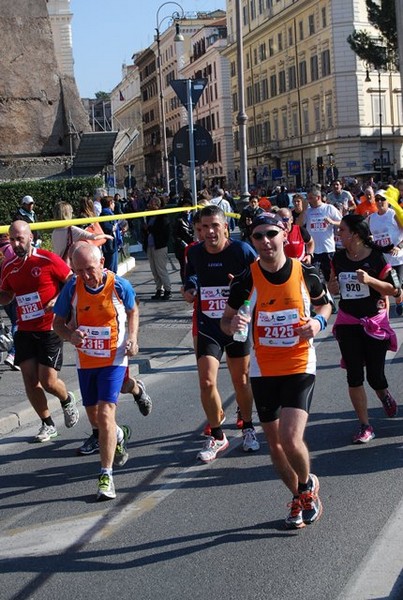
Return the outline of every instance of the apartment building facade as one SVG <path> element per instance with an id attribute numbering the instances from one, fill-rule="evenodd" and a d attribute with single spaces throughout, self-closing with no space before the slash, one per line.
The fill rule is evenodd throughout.
<path id="1" fill-rule="evenodd" d="M 73 16 L 70 6 L 70 0 L 47 0 L 47 6 L 54 42 L 57 63 L 61 74 L 74 77 L 74 65 L 72 45 L 72 34 L 71 23 Z"/>
<path id="2" fill-rule="evenodd" d="M 347 37 L 355 29 L 369 28 L 365 0 L 315 0 L 241 0 L 241 17 L 244 52 L 245 102 L 247 116 L 248 178 L 251 187 L 268 187 L 282 182 L 291 187 L 299 187 L 314 181 L 324 183 L 335 176 L 349 176 L 379 168 L 381 153 L 383 157 L 384 174 L 396 173 L 403 163 L 403 121 L 400 77 L 396 72 L 380 73 L 380 85 L 377 72 L 371 72 L 372 82 L 365 82 L 368 66 L 362 63 L 348 46 Z M 223 53 L 231 63 L 231 84 L 233 119 L 235 124 L 238 108 L 238 82 L 237 77 L 235 0 L 227 0 L 227 17 L 229 44 Z M 235 150 L 234 159 L 234 178 L 239 179 L 239 149 L 236 126 L 234 129 Z"/>

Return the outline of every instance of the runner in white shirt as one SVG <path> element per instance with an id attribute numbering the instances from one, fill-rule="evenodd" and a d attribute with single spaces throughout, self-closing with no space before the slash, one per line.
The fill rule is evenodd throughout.
<path id="1" fill-rule="evenodd" d="M 338 226 L 342 218 L 341 214 L 333 205 L 322 202 L 321 187 L 314 184 L 309 192 L 308 197 L 309 206 L 306 213 L 306 228 L 313 239 L 315 243 L 315 252 L 313 257 L 312 264 L 322 271 L 325 280 L 329 282 L 330 274 L 330 263 L 335 251 L 334 226 Z"/>
<path id="2" fill-rule="evenodd" d="M 399 279 L 401 286 L 403 282 L 403 228 L 398 225 L 395 211 L 389 207 L 387 198 L 384 190 L 378 190 L 375 195 L 378 212 L 370 215 L 367 220 L 373 237 L 373 241 L 382 246 L 394 245 L 393 249 L 389 252 L 384 254 L 385 259 L 395 270 Z M 402 298 L 396 298 L 396 312 L 400 317 L 403 312 L 403 307 Z"/>

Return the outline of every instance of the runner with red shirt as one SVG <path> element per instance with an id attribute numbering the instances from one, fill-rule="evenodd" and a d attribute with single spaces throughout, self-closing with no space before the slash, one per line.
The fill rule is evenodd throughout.
<path id="1" fill-rule="evenodd" d="M 61 258 L 51 252 L 32 247 L 33 237 L 28 224 L 23 221 L 14 221 L 9 230 L 10 242 L 16 256 L 4 263 L 0 285 L 0 304 L 9 304 L 15 297 L 17 305 L 17 322 L 18 330 L 15 335 L 15 362 L 21 369 L 25 387 L 28 398 L 42 423 L 34 442 L 46 442 L 58 436 L 57 431 L 49 410 L 45 391 L 59 398 L 64 414 L 65 426 L 71 428 L 77 424 L 79 416 L 73 393 L 67 391 L 64 381 L 58 378 L 57 371 L 61 370 L 63 355 L 63 342 L 53 330 L 53 308 L 61 285 L 71 277 L 71 270 Z"/>

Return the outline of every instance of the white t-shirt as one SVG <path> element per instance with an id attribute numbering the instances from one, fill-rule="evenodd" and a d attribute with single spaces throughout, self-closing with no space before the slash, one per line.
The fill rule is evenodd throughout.
<path id="1" fill-rule="evenodd" d="M 338 210 L 331 204 L 324 203 L 315 208 L 309 206 L 306 212 L 306 228 L 314 240 L 315 244 L 314 254 L 330 253 L 335 251 L 334 229 L 334 225 L 330 224 L 326 221 L 327 216 L 334 221 L 341 221 L 342 216 Z"/>
<path id="2" fill-rule="evenodd" d="M 397 245 L 403 241 L 403 230 L 398 225 L 395 218 L 395 213 L 393 209 L 388 209 L 386 213 L 382 215 L 375 213 L 371 214 L 368 218 L 368 223 L 375 243 L 384 246 L 391 244 Z M 397 256 L 393 256 L 390 254 L 383 254 L 388 263 L 393 266 L 397 266 L 403 263 L 403 250 L 402 248 Z"/>
<path id="3" fill-rule="evenodd" d="M 333 205 L 337 202 L 341 202 L 343 205 L 343 207 L 347 209 L 349 206 L 349 200 L 350 202 L 354 199 L 353 198 L 352 194 L 348 191 L 346 190 L 342 190 L 340 194 L 336 194 L 333 192 L 329 192 L 331 193 L 327 194 L 327 202 Z"/>

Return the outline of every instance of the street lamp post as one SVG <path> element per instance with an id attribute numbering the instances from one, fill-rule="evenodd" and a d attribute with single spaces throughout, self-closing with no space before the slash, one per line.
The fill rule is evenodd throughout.
<path id="1" fill-rule="evenodd" d="M 381 73 L 379 69 L 377 70 L 378 82 L 378 91 L 379 125 L 380 157 L 380 182 L 384 181 L 383 180 L 383 125 L 382 102 L 382 96 L 381 77 Z M 365 82 L 372 82 L 369 74 L 369 70 L 367 68 Z"/>
<path id="2" fill-rule="evenodd" d="M 237 45 L 237 65 L 238 87 L 238 96 L 239 112 L 237 116 L 237 121 L 239 128 L 239 141 L 240 163 L 240 184 L 241 200 L 245 200 L 249 197 L 248 182 L 247 154 L 246 131 L 246 126 L 248 118 L 245 110 L 244 87 L 243 43 L 243 35 L 241 17 L 241 0 L 236 0 L 236 23 Z"/>
<path id="3" fill-rule="evenodd" d="M 184 18 L 184 12 L 183 8 L 179 3 L 172 1 L 168 1 L 159 6 L 156 15 L 156 31 L 157 53 L 157 63 L 159 87 L 159 92 L 161 112 L 161 124 L 162 130 L 163 152 L 161 155 L 162 160 L 161 162 L 162 172 L 165 178 L 165 188 L 167 193 L 169 193 L 169 172 L 166 127 L 166 116 L 163 92 L 163 83 L 161 57 L 160 38 L 160 28 L 163 21 L 168 18 L 175 21 L 175 19 Z M 160 10 L 167 5 L 175 5 L 181 10 L 181 14 L 177 12 L 167 17 L 163 17 L 160 22 L 159 17 Z M 183 41 L 183 36 L 179 33 L 179 28 L 177 25 L 174 41 Z"/>

